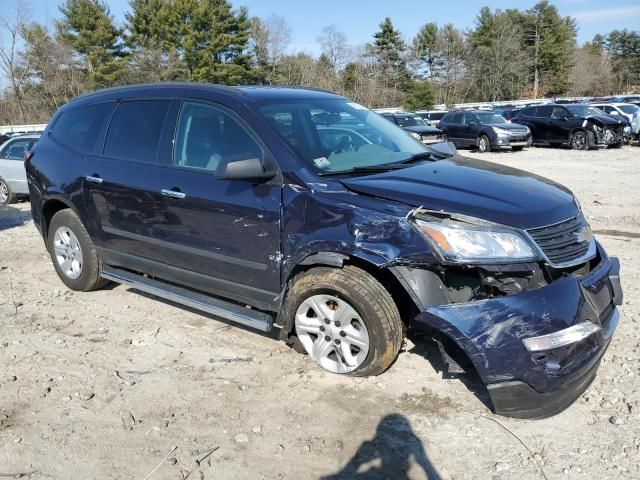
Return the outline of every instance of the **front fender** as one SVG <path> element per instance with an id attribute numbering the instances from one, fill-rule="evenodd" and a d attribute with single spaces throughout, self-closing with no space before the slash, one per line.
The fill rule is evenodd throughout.
<path id="1" fill-rule="evenodd" d="M 297 266 L 312 256 L 322 252 L 358 258 L 379 267 L 395 264 L 410 264 L 429 265 L 437 263 L 437 259 L 424 239 L 416 232 L 407 219 L 413 207 L 351 192 L 342 187 L 336 190 L 336 183 L 319 185 L 313 190 L 285 185 L 283 192 L 283 215 L 281 279 L 284 286 Z"/>

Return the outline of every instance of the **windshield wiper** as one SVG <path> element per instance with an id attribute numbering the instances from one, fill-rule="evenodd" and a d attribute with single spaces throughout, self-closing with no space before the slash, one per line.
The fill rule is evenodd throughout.
<path id="1" fill-rule="evenodd" d="M 403 162 L 392 162 L 394 163 L 389 163 L 374 165 L 370 165 L 356 166 L 350 169 L 346 170 L 337 171 L 321 172 L 318 173 L 319 176 L 327 176 L 347 174 L 355 173 L 378 172 L 393 170 L 398 169 L 405 168 L 408 166 Z"/>
<path id="2" fill-rule="evenodd" d="M 447 154 L 438 152 L 430 149 L 430 151 L 417 153 L 412 155 L 406 159 L 397 163 L 402 164 L 406 164 L 411 163 L 422 160 L 437 159 L 445 159 L 451 156 Z"/>

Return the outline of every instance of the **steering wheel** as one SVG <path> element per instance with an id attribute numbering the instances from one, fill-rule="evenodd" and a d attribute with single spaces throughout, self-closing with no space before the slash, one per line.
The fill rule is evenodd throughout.
<path id="1" fill-rule="evenodd" d="M 331 153 L 337 153 L 335 154 L 352 151 L 357 151 L 358 148 L 350 135 L 343 135 L 337 145 L 332 151 Z"/>

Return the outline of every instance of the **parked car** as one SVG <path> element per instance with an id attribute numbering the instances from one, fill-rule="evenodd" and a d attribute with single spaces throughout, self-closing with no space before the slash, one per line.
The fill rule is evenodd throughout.
<path id="1" fill-rule="evenodd" d="M 637 106 L 631 103 L 592 103 L 591 105 L 609 115 L 616 116 L 620 116 L 621 118 L 625 118 L 631 123 L 636 115 L 637 116 L 640 111 L 640 107 Z"/>
<path id="2" fill-rule="evenodd" d="M 625 137 L 629 140 L 637 139 L 640 132 L 640 107 L 632 103 L 605 103 L 595 104 L 591 104 L 591 105 L 609 115 L 619 118 L 624 118 L 628 121 L 628 125 L 625 129 Z"/>
<path id="3" fill-rule="evenodd" d="M 441 110 L 420 110 L 415 112 L 424 119 L 430 121 L 435 127 L 439 128 L 439 124 L 442 117 L 449 111 Z"/>
<path id="4" fill-rule="evenodd" d="M 433 126 L 432 126 L 430 122 L 425 120 L 420 116 L 415 113 L 409 112 L 399 112 L 395 113 L 383 113 L 382 116 L 408 132 L 415 138 L 426 144 L 438 143 L 443 141 L 443 131 Z"/>
<path id="5" fill-rule="evenodd" d="M 619 320 L 617 307 L 622 301 L 618 263 L 595 239 L 573 193 L 558 184 L 506 166 L 460 157 L 449 142 L 430 147 L 416 141 L 395 125 L 349 99 L 323 91 L 294 88 L 226 87 L 207 84 L 165 83 L 112 88 L 82 96 L 59 109 L 25 161 L 34 224 L 39 229 L 60 280 L 73 291 L 97 290 L 112 280 L 265 332 L 278 326 L 281 339 L 307 353 L 322 368 L 335 373 L 367 376 L 381 374 L 397 359 L 406 331 L 424 330 L 441 346 L 445 368 L 475 372 L 487 387 L 495 412 L 527 418 L 551 415 L 569 406 L 590 385 Z M 358 127 L 373 143 L 325 143 L 318 130 L 342 123 Z"/>
<path id="6" fill-rule="evenodd" d="M 475 147 L 481 152 L 488 152 L 494 150 L 510 148 L 516 152 L 531 144 L 531 133 L 527 127 L 510 123 L 502 116 L 492 111 L 478 111 L 452 112 L 448 113 L 441 121 L 441 126 L 448 140 L 452 142 L 458 147 Z"/>
<path id="7" fill-rule="evenodd" d="M 530 128 L 534 145 L 569 145 L 572 149 L 585 150 L 598 146 L 602 147 L 609 146 L 616 148 L 622 146 L 624 142 L 626 121 L 614 118 L 591 106 L 578 104 L 568 105 L 547 104 L 523 109 L 512 119 L 513 123 L 524 125 Z"/>
<path id="8" fill-rule="evenodd" d="M 20 196 L 25 196 L 29 194 L 27 183 L 25 170 L 23 161 L 25 153 L 30 150 L 37 141 L 40 136 L 36 134 L 11 137 L 0 146 L 0 205 L 4 205 L 12 203 Z"/>

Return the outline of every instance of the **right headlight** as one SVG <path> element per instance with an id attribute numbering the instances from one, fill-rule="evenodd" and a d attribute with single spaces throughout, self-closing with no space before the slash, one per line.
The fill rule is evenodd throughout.
<path id="1" fill-rule="evenodd" d="M 421 135 L 415 132 L 408 132 L 409 134 L 410 135 L 415 138 L 419 140 L 421 140 Z"/>
<path id="2" fill-rule="evenodd" d="M 509 135 L 509 133 L 507 130 L 497 127 L 493 126 L 495 127 L 491 127 L 494 132 L 499 135 Z"/>
<path id="3" fill-rule="evenodd" d="M 428 221 L 417 219 L 414 224 L 425 237 L 447 261 L 458 263 L 474 263 L 501 262 L 505 263 L 538 260 L 538 255 L 528 240 L 518 231 L 498 226 L 469 224 L 448 219 L 441 221 Z"/>

